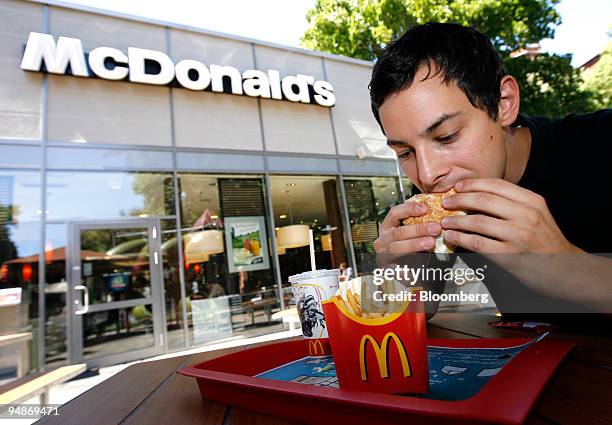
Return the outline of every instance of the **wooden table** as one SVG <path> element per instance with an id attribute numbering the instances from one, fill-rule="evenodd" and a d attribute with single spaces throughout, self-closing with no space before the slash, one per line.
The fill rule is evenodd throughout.
<path id="1" fill-rule="evenodd" d="M 265 424 L 282 425 L 295 423 L 218 403 L 202 400 L 195 380 L 174 373 L 181 367 L 195 364 L 225 354 L 250 347 L 239 347 L 137 364 L 129 367 L 61 407 L 58 416 L 47 417 L 38 422 L 42 424 L 80 425 L 85 423 L 138 425 L 143 424 L 236 424 Z M 526 422 L 532 425 L 555 424 L 612 424 L 612 337 L 602 331 L 583 330 L 570 332 L 560 329 L 548 337 L 577 339 L 578 344 L 560 366 L 545 388 Z M 428 336 L 432 338 L 480 338 L 525 337 L 533 334 L 490 327 L 488 322 L 496 319 L 490 316 L 446 313 L 436 315 L 428 326 Z"/>

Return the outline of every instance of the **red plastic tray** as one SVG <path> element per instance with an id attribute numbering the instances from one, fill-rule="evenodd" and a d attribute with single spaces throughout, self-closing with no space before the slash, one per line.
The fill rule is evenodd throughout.
<path id="1" fill-rule="evenodd" d="M 240 351 L 189 367 L 181 368 L 178 373 L 196 378 L 202 398 L 304 423 L 321 425 L 333 422 L 357 424 L 468 424 L 481 423 L 520 424 L 525 420 L 529 411 L 557 366 L 574 345 L 572 341 L 546 339 L 528 346 L 505 366 L 473 397 L 459 401 L 444 401 L 421 398 L 337 389 L 252 377 L 258 374 L 305 356 L 304 346 L 301 340 L 273 344 Z M 510 347 L 526 343 L 531 339 L 429 339 L 428 344 L 433 346 L 476 348 Z"/>

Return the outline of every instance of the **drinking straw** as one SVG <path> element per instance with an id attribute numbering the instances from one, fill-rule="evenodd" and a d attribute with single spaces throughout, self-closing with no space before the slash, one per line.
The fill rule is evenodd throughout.
<path id="1" fill-rule="evenodd" d="M 314 271 L 316 270 L 315 256 L 314 243 L 313 230 L 309 228 L 309 244 L 310 252 L 311 266 L 311 270 Z"/>

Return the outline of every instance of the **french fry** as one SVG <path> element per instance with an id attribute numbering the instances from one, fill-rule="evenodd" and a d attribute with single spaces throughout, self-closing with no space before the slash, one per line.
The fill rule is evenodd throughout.
<path id="1" fill-rule="evenodd" d="M 349 307 L 347 305 L 345 301 L 342 297 L 340 294 L 336 295 L 337 302 L 340 307 L 345 309 L 349 311 L 351 311 Z"/>
<path id="2" fill-rule="evenodd" d="M 350 288 L 347 292 L 347 296 L 348 302 L 351 306 L 357 316 L 362 316 L 362 311 L 359 298 Z"/>
<path id="3" fill-rule="evenodd" d="M 342 298 L 344 305 L 349 312 L 353 315 L 357 315 L 357 312 L 354 307 L 354 304 L 351 297 L 350 296 L 350 292 L 351 292 L 350 288 L 346 288 L 346 292 L 344 293 Z"/>
<path id="4" fill-rule="evenodd" d="M 414 292 L 422 289 L 417 287 L 407 287 L 402 283 L 394 279 L 384 279 L 380 285 L 374 285 L 373 276 L 367 275 L 347 281 L 343 281 L 339 282 L 339 288 L 335 295 L 338 306 L 352 315 L 369 319 L 379 319 L 389 317 L 404 310 L 405 306 L 404 303 L 397 301 L 389 301 L 388 294 L 397 294 L 407 290 Z M 376 302 L 374 295 L 375 291 L 381 291 L 382 295 Z"/>
<path id="5" fill-rule="evenodd" d="M 353 315 L 369 319 L 378 319 L 388 317 L 393 314 L 398 307 L 400 307 L 397 303 L 388 301 L 388 297 L 383 296 L 381 301 L 374 301 L 374 291 L 380 291 L 384 294 L 395 294 L 405 289 L 401 283 L 393 279 L 384 279 L 381 285 L 374 285 L 372 276 L 363 276 L 347 281 L 343 281 L 339 283 L 339 288 L 335 296 L 338 305 Z"/>

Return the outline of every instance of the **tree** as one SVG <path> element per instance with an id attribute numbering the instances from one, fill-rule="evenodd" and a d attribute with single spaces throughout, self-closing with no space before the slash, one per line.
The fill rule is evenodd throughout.
<path id="1" fill-rule="evenodd" d="M 584 83 L 582 88 L 592 93 L 597 108 L 612 108 L 612 40 L 602 53 L 598 62 L 589 70 L 583 74 Z"/>
<path id="2" fill-rule="evenodd" d="M 142 208 L 135 208 L 126 212 L 122 211 L 122 214 L 132 216 L 139 216 L 144 214 L 151 215 L 174 215 L 174 194 L 172 176 L 166 173 L 153 173 L 139 172 L 134 174 L 132 187 L 135 194 L 142 195 Z"/>
<path id="3" fill-rule="evenodd" d="M 509 74 L 514 76 L 519 81 L 521 96 L 521 112 L 530 115 L 559 117 L 569 113 L 584 113 L 594 109 L 594 98 L 591 92 L 580 88 L 582 83 L 580 71 L 571 67 L 571 55 L 561 55 L 541 54 L 530 60 L 526 55 L 513 59 L 507 57 L 504 61 Z"/>
<path id="4" fill-rule="evenodd" d="M 473 27 L 488 36 L 517 79 L 525 96 L 522 101 L 523 111 L 527 113 L 540 113 L 551 116 L 591 109 L 592 105 L 587 95 L 580 90 L 581 80 L 579 74 L 571 68 L 569 56 L 542 55 L 530 62 L 527 57 L 510 58 L 509 53 L 527 45 L 554 36 L 554 27 L 562 22 L 555 7 L 561 0 L 317 0 L 315 7 L 306 14 L 309 26 L 302 39 L 302 45 L 307 48 L 373 61 L 377 58 L 388 43 L 397 38 L 412 26 L 432 21 L 441 22 L 452 22 Z M 563 102 L 552 102 L 551 99 L 563 99 Z M 540 106 L 541 97 L 546 98 Z"/>
<path id="5" fill-rule="evenodd" d="M 11 234 L 10 229 L 12 222 L 11 213 L 12 215 L 13 206 L 0 203 L 0 266 L 3 266 L 5 262 L 18 257 L 17 247 L 11 239 Z"/>
<path id="6" fill-rule="evenodd" d="M 113 247 L 118 244 L 113 240 L 113 236 L 112 231 L 107 230 L 103 229 L 98 229 L 94 230 L 89 230 L 81 232 L 81 250 L 92 251 L 103 253 L 107 251 Z"/>

